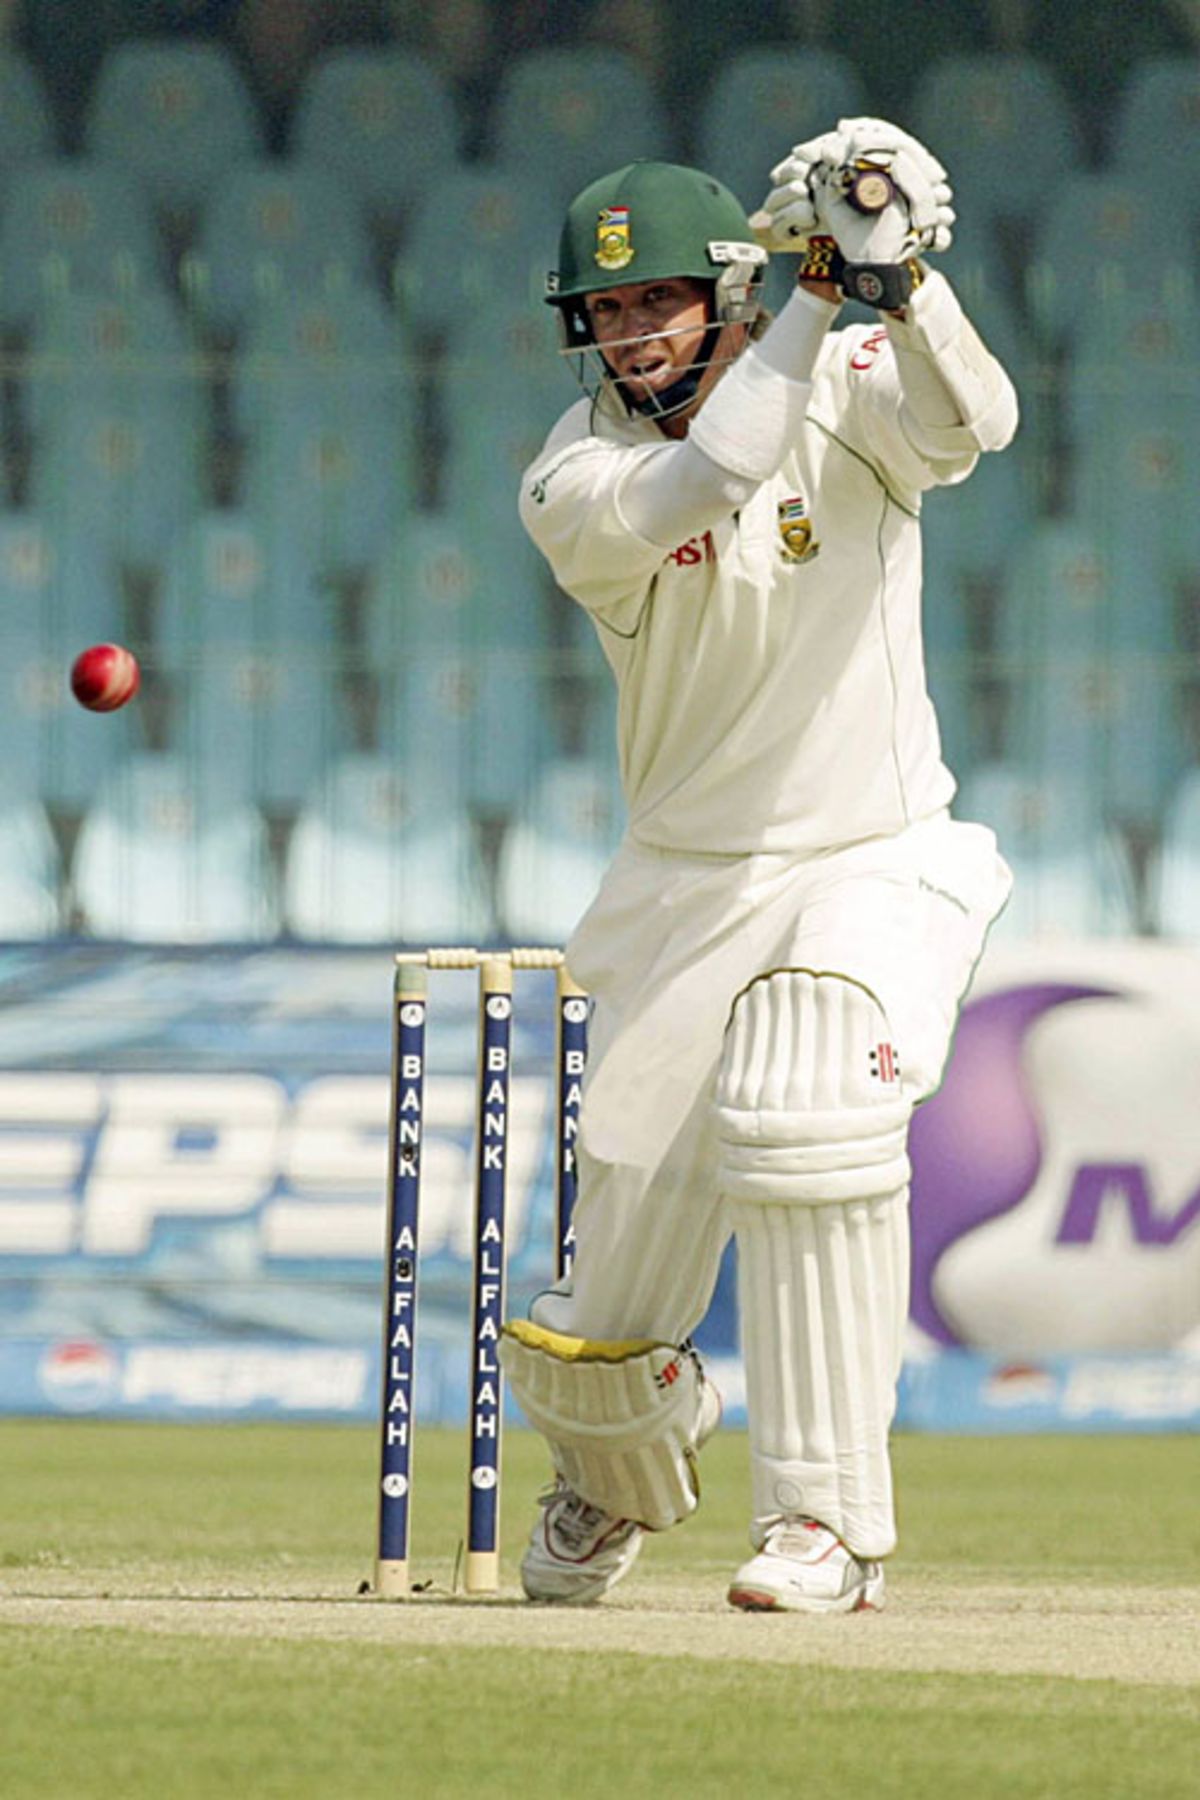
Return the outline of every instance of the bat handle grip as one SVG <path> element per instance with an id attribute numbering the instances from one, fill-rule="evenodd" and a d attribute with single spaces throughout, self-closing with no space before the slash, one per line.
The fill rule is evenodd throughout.
<path id="1" fill-rule="evenodd" d="M 869 164 L 848 167 L 844 172 L 845 191 L 844 196 L 848 204 L 862 215 L 873 215 L 881 212 L 892 202 L 897 190 L 889 174 L 884 170 Z"/>

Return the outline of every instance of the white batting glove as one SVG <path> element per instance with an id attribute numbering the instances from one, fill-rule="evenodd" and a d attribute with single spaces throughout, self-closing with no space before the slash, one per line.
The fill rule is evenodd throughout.
<path id="1" fill-rule="evenodd" d="M 954 219 L 951 190 L 943 166 L 917 139 L 885 120 L 867 117 L 840 120 L 835 137 L 846 147 L 840 165 L 824 159 L 810 171 L 808 184 L 819 228 L 833 236 L 847 262 L 894 263 L 905 261 L 923 251 L 943 251 L 951 244 Z M 889 183 L 892 193 L 880 210 L 865 211 L 851 202 L 851 194 L 866 191 L 874 199 L 887 195 Z M 885 181 L 860 185 L 876 171 Z"/>
<path id="2" fill-rule="evenodd" d="M 757 241 L 771 252 L 803 253 L 811 236 L 827 232 L 828 228 L 819 222 L 812 180 L 814 172 L 825 166 L 836 168 L 842 166 L 849 154 L 849 144 L 839 129 L 795 146 L 770 172 L 771 188 L 761 206 L 749 219 Z"/>

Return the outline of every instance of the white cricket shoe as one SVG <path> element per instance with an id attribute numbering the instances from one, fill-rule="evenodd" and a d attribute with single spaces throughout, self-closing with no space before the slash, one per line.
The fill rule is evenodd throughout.
<path id="1" fill-rule="evenodd" d="M 521 1566 L 522 1585 L 529 1600 L 569 1605 L 586 1605 L 600 1599 L 629 1571 L 640 1552 L 643 1528 L 635 1522 L 614 1517 L 587 1503 L 559 1476 L 553 1489 L 541 1499 L 542 1512 L 535 1524 Z"/>
<path id="2" fill-rule="evenodd" d="M 640 1551 L 645 1529 L 634 1521 L 618 1518 L 588 1503 L 560 1476 L 541 1501 L 542 1512 L 535 1524 L 521 1566 L 522 1586 L 531 1601 L 582 1606 L 597 1601 L 628 1573 Z M 713 1383 L 705 1378 L 701 1389 L 699 1418 L 696 1430 L 696 1450 L 712 1436 L 722 1418 L 722 1400 Z"/>
<path id="3" fill-rule="evenodd" d="M 880 1562 L 856 1557 L 836 1534 L 812 1518 L 775 1520 L 768 1528 L 756 1555 L 739 1569 L 727 1594 L 730 1604 L 745 1611 L 791 1611 L 818 1614 L 832 1614 L 881 1609 L 884 1596 L 884 1574 Z"/>

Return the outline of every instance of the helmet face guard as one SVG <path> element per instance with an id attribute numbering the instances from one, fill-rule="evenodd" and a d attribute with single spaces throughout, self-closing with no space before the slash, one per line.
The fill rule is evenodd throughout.
<path id="1" fill-rule="evenodd" d="M 641 161 L 589 185 L 569 207 L 560 242 L 559 267 L 547 277 L 546 300 L 558 309 L 563 353 L 577 358 L 577 375 L 588 393 L 614 386 L 626 408 L 653 417 L 666 417 L 692 404 L 705 370 L 716 362 L 721 329 L 728 324 L 751 324 L 759 314 L 761 282 L 768 255 L 755 241 L 745 213 L 730 191 L 702 172 L 671 164 Z M 623 390 L 597 346 L 586 304 L 587 295 L 625 284 L 640 284 L 680 277 L 706 282 L 710 288 L 709 326 L 699 352 L 687 370 L 667 389 L 635 399 Z M 652 335 L 671 336 L 670 329 Z"/>

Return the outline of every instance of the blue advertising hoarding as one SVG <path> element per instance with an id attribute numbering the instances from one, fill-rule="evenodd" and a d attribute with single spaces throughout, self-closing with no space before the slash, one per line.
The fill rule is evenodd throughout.
<path id="1" fill-rule="evenodd" d="M 386 953 L 289 949 L 171 951 L 65 944 L 0 950 L 0 1410 L 182 1417 L 374 1417 L 378 1407 L 392 966 Z M 986 961 L 964 1016 L 942 1091 L 919 1112 L 913 1130 L 913 1306 L 899 1422 L 932 1429 L 1178 1429 L 1200 1419 L 1200 1121 L 1200 958 L 1159 944 L 1080 944 L 1006 953 Z M 473 976 L 438 972 L 430 980 L 417 1415 L 465 1418 L 469 1347 L 477 1001 Z M 522 972 L 514 1014 L 507 1226 L 509 1311 L 518 1313 L 551 1275 L 555 1258 L 553 976 Z M 702 1335 L 735 1421 L 742 1416 L 732 1264 L 728 1263 Z"/>

